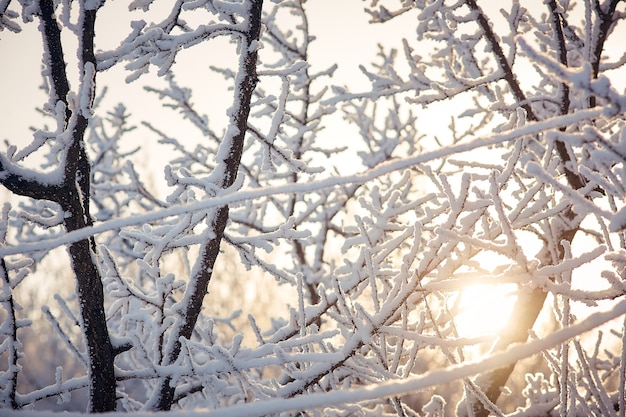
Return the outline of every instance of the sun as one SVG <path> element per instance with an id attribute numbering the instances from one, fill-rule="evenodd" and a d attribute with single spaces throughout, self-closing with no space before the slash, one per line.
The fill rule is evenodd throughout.
<path id="1" fill-rule="evenodd" d="M 512 284 L 503 284 L 499 285 L 471 285 L 461 290 L 458 314 L 455 317 L 455 323 L 460 337 L 478 337 L 492 335 L 497 335 L 506 325 L 512 311 L 516 297 L 515 293 L 516 285 Z"/>

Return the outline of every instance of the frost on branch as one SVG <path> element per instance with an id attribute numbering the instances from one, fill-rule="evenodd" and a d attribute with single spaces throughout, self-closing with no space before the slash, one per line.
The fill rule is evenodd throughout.
<path id="1" fill-rule="evenodd" d="M 10 30 L 15 20 L 42 20 L 48 117 L 25 144 L 11 137 L 0 162 L 0 183 L 13 195 L 0 216 L 1 299 L 0 396 L 2 407 L 85 411 L 88 396 L 93 411 L 205 410 L 232 415 L 619 415 L 625 408 L 626 366 L 624 319 L 625 270 L 624 99 L 620 75 L 625 60 L 613 52 L 623 33 L 624 4 L 610 0 L 594 4 L 553 1 L 492 5 L 485 1 L 372 1 L 342 21 L 350 37 L 364 42 L 371 34 L 380 45 L 335 59 L 332 45 L 315 44 L 327 18 L 352 1 L 318 12 L 316 2 L 284 1 L 131 1 L 119 44 L 108 46 L 89 26 L 114 7 L 108 2 L 47 2 L 0 2 L 0 24 Z M 118 77 L 134 82 L 121 88 L 112 81 L 106 94 L 100 83 Z M 66 35 L 76 36 L 80 54 L 74 54 Z M 485 330 L 493 317 L 503 318 L 504 325 Z M 358 33 L 357 19 L 365 19 L 369 33 Z M 85 298 L 101 288 L 101 298 Z M 80 68 L 76 77 L 64 68 Z M 49 337 L 43 346 L 36 334 Z M 347 68 L 351 78 L 338 79 Z"/>

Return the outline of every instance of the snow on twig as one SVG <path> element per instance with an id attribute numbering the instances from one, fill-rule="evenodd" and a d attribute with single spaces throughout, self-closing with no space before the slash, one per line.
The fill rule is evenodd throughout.
<path id="1" fill-rule="evenodd" d="M 0 257 L 15 254 L 41 250 L 47 250 L 84 239 L 97 234 L 126 227 L 147 223 L 156 220 L 191 212 L 224 206 L 232 203 L 271 196 L 277 194 L 289 194 L 311 192 L 326 188 L 354 184 L 362 184 L 379 177 L 417 165 L 455 154 L 469 151 L 486 146 L 507 142 L 550 129 L 598 117 L 602 114 L 602 109 L 589 109 L 543 121 L 528 124 L 523 127 L 507 132 L 476 139 L 470 142 L 443 147 L 434 151 L 426 152 L 410 158 L 392 160 L 360 174 L 337 177 L 303 183 L 297 183 L 266 187 L 258 189 L 245 189 L 238 191 L 227 190 L 213 198 L 188 204 L 172 206 L 168 208 L 141 215 L 107 221 L 95 226 L 88 227 L 74 231 L 56 239 L 14 247 L 0 248 Z M 600 210 L 594 206 L 594 210 Z"/>
<path id="2" fill-rule="evenodd" d="M 172 411 L 167 414 L 171 417 L 188 417 L 196 414 L 211 417 L 258 417 L 281 412 L 316 409 L 321 406 L 325 407 L 342 405 L 406 394 L 439 385 L 445 385 L 460 379 L 470 377 L 490 369 L 502 367 L 539 353 L 544 350 L 551 349 L 626 313 L 626 301 L 622 301 L 608 311 L 594 313 L 582 321 L 553 333 L 542 339 L 537 339 L 526 343 L 513 345 L 505 351 L 496 353 L 476 361 L 466 362 L 443 369 L 432 370 L 420 375 L 373 384 L 361 388 L 336 390 L 323 393 L 314 393 L 287 398 L 274 399 L 235 405 L 216 410 L 204 411 Z M 39 413 L 26 411 L 12 412 L 7 410 L 7 417 L 41 417 Z M 85 378 L 77 378 L 64 383 L 63 388 L 67 390 L 76 385 L 83 386 L 87 382 Z M 52 386 L 29 395 L 39 395 L 55 391 L 56 386 Z M 64 412 L 66 417 L 80 417 L 84 414 Z M 149 417 L 152 413 L 137 412 L 134 417 Z"/>
<path id="3" fill-rule="evenodd" d="M 506 351 L 493 354 L 486 358 L 473 362 L 467 362 L 444 369 L 429 371 L 422 375 L 399 380 L 392 380 L 362 388 L 324 393 L 317 393 L 300 396 L 289 399 L 279 399 L 235 406 L 220 410 L 211 411 L 206 414 L 211 417 L 220 417 L 241 416 L 252 417 L 294 410 L 303 410 L 315 408 L 321 404 L 325 406 L 338 405 L 397 395 L 406 394 L 437 385 L 444 385 L 459 379 L 473 376 L 486 370 L 500 367 L 513 363 L 542 351 L 556 346 L 597 327 L 604 323 L 626 314 L 626 301 L 622 301 L 609 311 L 594 313 L 578 323 L 538 340 L 512 346 Z"/>

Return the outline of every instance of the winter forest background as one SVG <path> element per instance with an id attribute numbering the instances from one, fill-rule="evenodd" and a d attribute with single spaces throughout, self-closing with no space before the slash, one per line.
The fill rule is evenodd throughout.
<path id="1" fill-rule="evenodd" d="M 198 411 L 207 416 L 487 416 L 626 416 L 626 127 L 626 3 L 618 0 L 543 1 L 414 0 L 159 0 L 0 0 L 0 414 L 116 411 L 140 414 L 168 410 L 173 415 Z"/>

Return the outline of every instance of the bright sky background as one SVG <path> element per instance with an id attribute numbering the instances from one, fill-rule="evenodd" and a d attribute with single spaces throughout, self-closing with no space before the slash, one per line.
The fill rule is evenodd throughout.
<path id="1" fill-rule="evenodd" d="M 310 61 L 314 70 L 320 70 L 335 63 L 339 65 L 333 80 L 335 84 L 348 86 L 355 91 L 366 90 L 368 81 L 358 68 L 359 64 L 367 64 L 376 58 L 377 44 L 392 39 L 396 48 L 400 47 L 399 41 L 403 35 L 414 40 L 415 13 L 407 13 L 389 24 L 368 24 L 369 16 L 362 10 L 368 2 L 359 1 L 309 0 L 305 5 L 309 13 L 310 28 L 317 40 L 311 44 Z M 15 34 L 5 30 L 0 33 L 0 53 L 3 62 L 0 66 L 0 142 L 6 140 L 19 147 L 30 142 L 31 138 L 28 128 L 32 126 L 42 127 L 35 109 L 48 99 L 38 88 L 41 84 L 41 43 L 37 22 L 22 25 L 23 33 Z M 219 65 L 223 49 L 230 47 L 223 41 L 213 41 L 180 54 L 176 66 L 179 81 L 193 80 L 194 101 L 202 105 L 202 110 L 222 125 L 226 122 L 225 112 L 232 98 L 231 94 L 225 90 L 223 79 L 218 79 L 213 82 L 207 78 L 209 65 Z M 139 114 L 133 113 L 135 124 L 144 119 L 163 120 L 172 114 L 168 111 L 163 112 L 155 96 L 142 90 L 143 85 L 163 82 L 153 73 L 143 77 L 137 83 L 127 84 L 122 80 L 129 74 L 121 65 L 98 75 L 97 84 L 100 89 L 106 85 L 110 88 L 102 107 L 108 110 L 119 102 L 125 102 L 132 113 L 137 106 L 149 115 L 142 118 Z M 98 15 L 96 49 L 107 50 L 115 47 L 127 34 L 130 20 L 147 19 L 141 12 L 135 12 L 130 18 L 126 8 L 127 2 L 109 1 Z M 420 127 L 427 133 L 434 133 L 433 117 L 442 113 L 442 106 L 434 111 L 429 111 L 423 119 L 429 121 Z M 616 56 L 624 54 L 624 46 L 616 43 L 620 36 L 612 36 L 613 43 L 607 45 L 607 50 Z M 77 83 L 75 62 L 67 62 L 71 85 L 75 88 Z M 626 77 L 617 77 L 612 81 L 621 89 L 626 88 Z M 74 59 L 75 51 L 66 46 L 67 59 Z M 156 6 L 169 6 L 169 2 L 155 1 Z M 626 40 L 626 24 L 618 29 L 625 34 L 621 38 Z M 495 19 L 494 24 L 498 27 L 502 22 Z M 441 123 L 448 123 L 448 118 L 442 118 Z M 532 7 L 532 3 L 525 2 L 525 7 Z M 498 13 L 494 19 L 502 17 Z M 152 11 L 159 9 L 153 6 Z"/>
<path id="2" fill-rule="evenodd" d="M 371 25 L 367 23 L 369 17 L 363 11 L 364 3 L 355 1 L 314 0 L 307 2 L 306 7 L 311 11 L 310 26 L 317 39 L 311 46 L 310 59 L 318 71 L 337 62 L 339 66 L 335 79 L 336 84 L 347 84 L 363 90 L 367 87 L 367 80 L 358 69 L 358 65 L 372 60 L 376 52 L 376 43 L 390 36 L 398 37 L 398 25 Z M 48 99 L 39 88 L 41 84 L 41 38 L 37 29 L 38 21 L 28 24 L 22 24 L 23 33 L 15 34 L 6 30 L 0 32 L 0 55 L 5 63 L 0 64 L 0 90 L 3 98 L 0 102 L 0 140 L 8 140 L 19 147 L 30 142 L 29 126 L 41 127 L 34 109 Z M 207 79 L 209 65 L 220 65 L 221 48 L 229 47 L 224 40 L 210 42 L 202 46 L 193 48 L 180 54 L 175 68 L 181 75 L 177 78 L 184 83 L 187 77 L 195 81 L 204 80 L 205 87 L 194 88 L 194 101 L 201 104 L 210 117 L 220 117 L 225 123 L 225 103 L 231 103 L 232 95 L 225 91 L 220 91 L 218 84 L 225 84 L 219 77 L 214 83 Z M 100 89 L 106 84 L 109 89 L 104 105 L 106 109 L 118 102 L 124 102 L 131 111 L 136 103 L 152 114 L 156 96 L 142 91 L 142 85 L 160 82 L 154 73 L 140 78 L 139 82 L 127 84 L 122 80 L 129 74 L 121 65 L 97 75 L 97 84 Z M 107 2 L 99 14 L 96 38 L 96 49 L 109 49 L 117 46 L 129 29 L 128 14 L 121 5 L 127 2 Z M 71 87 L 76 88 L 76 62 L 67 62 Z M 66 46 L 65 53 L 72 60 L 76 52 Z M 141 13 L 137 12 L 131 17 L 136 20 L 142 18 Z M 108 31 L 104 37 L 101 31 Z"/>

